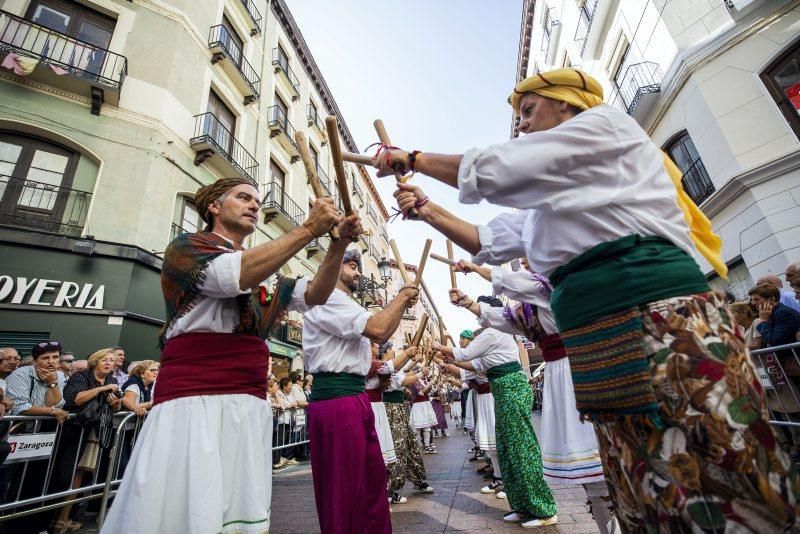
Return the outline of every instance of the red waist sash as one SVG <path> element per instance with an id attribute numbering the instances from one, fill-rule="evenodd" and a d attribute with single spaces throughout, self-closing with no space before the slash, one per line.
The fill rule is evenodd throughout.
<path id="1" fill-rule="evenodd" d="M 158 384 L 154 394 L 153 405 L 179 398 L 202 395 L 237 394 L 248 394 L 266 400 L 269 359 L 269 351 L 264 340 L 255 336 L 212 333 L 194 333 L 181 335 L 168 339 L 162 352 Z"/>
<path id="2" fill-rule="evenodd" d="M 542 357 L 544 361 L 549 362 L 556 361 L 566 357 L 567 354 L 561 338 L 560 334 L 556 333 L 541 337 L 539 340 L 539 345 L 542 352 Z"/>
<path id="3" fill-rule="evenodd" d="M 491 390 L 490 385 L 487 381 L 487 383 L 477 384 L 475 390 L 476 390 L 478 394 L 486 394 L 491 393 Z"/>
<path id="4" fill-rule="evenodd" d="M 365 391 L 369 398 L 370 402 L 383 402 L 382 393 L 382 389 L 366 389 Z"/>
<path id="5" fill-rule="evenodd" d="M 430 400 L 430 397 L 427 395 L 419 395 L 414 398 L 413 403 L 415 403 L 426 402 Z"/>

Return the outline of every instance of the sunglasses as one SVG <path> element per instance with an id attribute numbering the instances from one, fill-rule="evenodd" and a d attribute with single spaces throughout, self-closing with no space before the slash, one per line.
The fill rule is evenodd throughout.
<path id="1" fill-rule="evenodd" d="M 59 361 L 62 363 L 67 363 L 71 364 L 76 360 L 72 359 L 63 359 Z"/>
<path id="2" fill-rule="evenodd" d="M 60 342 L 56 341 L 46 341 L 48 342 L 43 342 L 36 344 L 36 346 L 41 348 L 52 347 L 59 347 L 61 346 Z"/>

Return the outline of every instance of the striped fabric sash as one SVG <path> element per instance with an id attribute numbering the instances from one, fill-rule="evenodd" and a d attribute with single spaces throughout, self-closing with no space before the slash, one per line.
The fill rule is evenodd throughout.
<path id="1" fill-rule="evenodd" d="M 658 420 L 658 406 L 651 382 L 648 362 L 643 348 L 643 326 L 640 309 L 635 308 L 612 314 L 581 327 L 567 330 L 561 334 L 568 354 L 576 398 L 576 406 L 583 419 L 596 420 L 634 415 L 645 415 L 655 422 Z"/>

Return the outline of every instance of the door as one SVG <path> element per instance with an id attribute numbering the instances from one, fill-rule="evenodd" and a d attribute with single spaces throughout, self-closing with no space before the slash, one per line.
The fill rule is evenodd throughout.
<path id="1" fill-rule="evenodd" d="M 221 41 L 229 53 L 231 61 L 241 68 L 242 62 L 243 41 L 236 32 L 232 24 L 227 17 L 223 15 L 222 26 L 224 29 L 220 37 Z"/>
<path id="2" fill-rule="evenodd" d="M 215 92 L 210 91 L 207 110 L 213 117 L 206 116 L 205 133 L 213 138 L 216 143 L 229 155 L 232 153 L 233 143 L 236 124 L 236 117 Z"/>

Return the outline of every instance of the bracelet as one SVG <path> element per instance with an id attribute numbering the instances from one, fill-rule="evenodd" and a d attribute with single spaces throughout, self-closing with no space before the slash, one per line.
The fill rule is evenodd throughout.
<path id="1" fill-rule="evenodd" d="M 429 200 L 429 198 L 427 195 L 424 199 L 420 200 L 418 200 L 415 204 L 415 208 L 419 209 L 420 208 L 426 204 Z"/>
<path id="2" fill-rule="evenodd" d="M 320 237 L 320 236 L 315 234 L 307 223 L 304 221 L 301 226 L 305 227 L 306 230 L 316 239 Z"/>
<path id="3" fill-rule="evenodd" d="M 412 151 L 408 156 L 408 167 L 411 172 L 416 172 L 415 169 L 415 165 L 416 159 L 419 154 L 421 154 L 421 151 L 417 150 Z"/>

